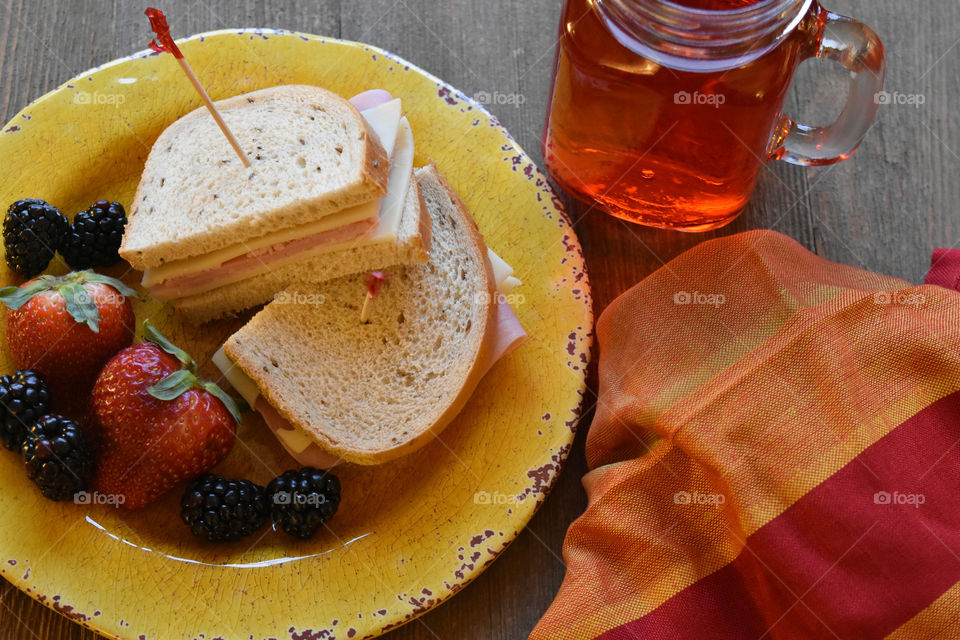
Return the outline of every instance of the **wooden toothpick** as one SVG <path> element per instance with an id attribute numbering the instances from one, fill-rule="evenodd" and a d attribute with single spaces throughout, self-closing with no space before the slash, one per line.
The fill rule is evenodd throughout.
<path id="1" fill-rule="evenodd" d="M 167 52 L 174 56 L 223 133 L 241 160 L 245 167 L 251 167 L 251 162 L 240 146 L 238 141 L 223 119 L 221 115 L 214 105 L 207 92 L 200 82 L 173 39 L 165 16 L 163 12 L 154 8 L 148 8 L 145 13 L 157 38 L 148 43 L 151 49 L 158 52 Z"/>
<path id="2" fill-rule="evenodd" d="M 384 281 L 391 276 L 390 274 L 382 271 L 375 271 L 367 276 L 367 291 L 365 300 L 361 310 L 360 323 L 365 324 L 369 322 L 369 314 L 370 304 L 381 292 Z"/>

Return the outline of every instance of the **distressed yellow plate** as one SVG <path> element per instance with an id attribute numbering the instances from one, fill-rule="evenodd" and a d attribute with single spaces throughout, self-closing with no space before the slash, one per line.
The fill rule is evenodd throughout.
<path id="1" fill-rule="evenodd" d="M 591 342 L 592 314 L 587 280 L 577 239 L 543 176 L 492 116 L 459 92 L 410 64 L 374 47 L 294 33 L 248 30 L 208 33 L 183 41 L 182 49 L 215 100 L 282 83 L 316 83 L 345 95 L 380 86 L 401 97 L 415 134 L 418 164 L 433 159 L 472 209 L 489 245 L 515 267 L 523 283 L 511 300 L 531 338 L 489 373 L 460 417 L 436 441 L 414 455 L 378 468 L 345 468 L 339 473 L 344 489 L 342 507 L 328 530 L 303 543 L 269 529 L 246 541 L 216 547 L 196 540 L 179 520 L 177 494 L 136 513 L 105 506 L 45 502 L 27 480 L 14 453 L 0 452 L 0 573 L 42 603 L 105 635 L 120 638 L 370 638 L 416 617 L 459 591 L 489 565 L 529 520 L 550 489 L 569 450 L 579 412 Z M 5 173 L 0 185 L 0 206 L 24 197 L 42 197 L 70 214 L 103 197 L 129 204 L 150 145 L 164 127 L 200 104 L 172 57 L 143 52 L 83 74 L 27 107 L 0 131 L 0 155 Z M 237 446 L 217 471 L 263 482 L 294 465 L 253 415 L 241 429 Z M 180 324 L 167 307 L 149 301 L 136 305 L 138 321 L 150 317 L 200 361 L 212 377 L 209 355 L 239 324 L 228 321 L 198 329 Z M 117 266 L 109 272 L 136 284 L 140 275 Z M 19 283 L 13 273 L 0 266 L 0 284 Z M 1 371 L 14 369 L 5 353 Z"/>

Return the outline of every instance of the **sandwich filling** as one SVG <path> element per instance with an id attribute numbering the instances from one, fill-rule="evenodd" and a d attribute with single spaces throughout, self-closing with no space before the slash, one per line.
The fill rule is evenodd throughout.
<path id="1" fill-rule="evenodd" d="M 273 265 L 319 253 L 321 249 L 329 249 L 363 236 L 376 226 L 376 220 L 365 220 L 302 238 L 281 243 L 253 251 L 228 261 L 216 267 L 166 281 L 152 288 L 151 293 L 155 298 L 168 300 L 180 298 L 202 292 L 251 277 Z"/>
<path id="2" fill-rule="evenodd" d="M 390 99 L 389 94 L 379 91 L 372 100 L 368 92 L 354 98 L 351 102 L 364 109 L 360 112 L 380 138 L 390 160 L 387 194 L 379 200 L 354 207 L 304 227 L 284 230 L 207 255 L 173 262 L 144 272 L 143 283 L 155 298 L 169 300 L 197 294 L 250 278 L 272 268 L 328 252 L 347 249 L 359 243 L 366 244 L 395 241 L 413 169 L 413 135 L 408 121 L 402 117 L 400 99 Z"/>

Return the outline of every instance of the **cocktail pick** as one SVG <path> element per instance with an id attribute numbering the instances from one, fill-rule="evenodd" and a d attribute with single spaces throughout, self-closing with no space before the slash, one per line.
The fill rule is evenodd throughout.
<path id="1" fill-rule="evenodd" d="M 174 56 L 223 133 L 241 160 L 245 167 L 251 167 L 251 163 L 234 135 L 225 122 L 213 103 L 205 89 L 201 84 L 172 37 L 170 31 L 165 14 L 160 10 L 153 8 L 147 8 L 145 14 L 149 20 L 157 39 L 150 40 L 149 46 L 153 51 L 170 53 Z"/>
<path id="2" fill-rule="evenodd" d="M 390 274 L 382 271 L 374 271 L 367 276 L 367 294 L 361 311 L 361 315 L 360 319 L 361 323 L 365 323 L 369 322 L 369 309 L 371 301 L 378 297 L 382 289 L 383 284 Z"/>

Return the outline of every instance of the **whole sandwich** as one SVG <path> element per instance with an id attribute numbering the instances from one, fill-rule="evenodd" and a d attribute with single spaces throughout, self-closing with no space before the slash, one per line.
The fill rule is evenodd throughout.
<path id="1" fill-rule="evenodd" d="M 414 170 L 414 138 L 400 101 L 378 89 L 347 100 L 317 86 L 279 86 L 215 103 L 253 164 L 245 168 L 207 112 L 198 109 L 163 131 L 149 155 L 135 199 L 120 254 L 145 275 L 143 281 L 152 296 L 170 301 L 190 321 L 203 322 L 267 303 L 213 358 L 226 377 L 262 417 L 287 451 L 302 464 L 325 468 L 341 463 L 378 464 L 414 451 L 432 440 L 459 414 L 490 367 L 526 337 L 504 294 L 517 284 L 510 267 L 488 248 L 464 202 L 433 164 Z M 368 274 L 390 268 L 369 313 Z"/>

